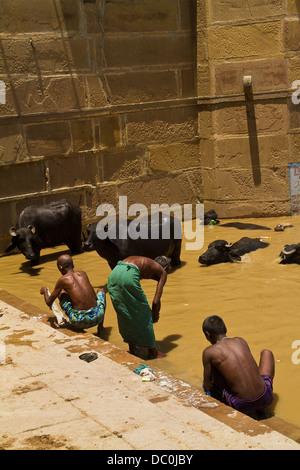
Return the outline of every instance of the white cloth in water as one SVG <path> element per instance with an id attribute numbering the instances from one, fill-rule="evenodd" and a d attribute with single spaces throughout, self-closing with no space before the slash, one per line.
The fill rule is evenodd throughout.
<path id="1" fill-rule="evenodd" d="M 69 319 L 65 318 L 62 312 L 58 306 L 54 301 L 52 304 L 51 309 L 53 312 L 57 319 L 58 325 L 61 326 L 67 323 L 69 323 Z M 50 297 L 51 294 L 48 287 L 47 290 L 47 292 Z"/>
<path id="2" fill-rule="evenodd" d="M 150 370 L 151 369 L 145 368 L 139 373 L 139 375 L 148 380 L 151 381 L 155 380 L 155 376 L 154 375 Z"/>

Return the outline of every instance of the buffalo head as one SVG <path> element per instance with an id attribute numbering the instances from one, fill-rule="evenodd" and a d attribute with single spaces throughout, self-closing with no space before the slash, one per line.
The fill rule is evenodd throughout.
<path id="1" fill-rule="evenodd" d="M 34 226 L 30 225 L 26 228 L 21 228 L 17 229 L 14 227 L 10 228 L 9 232 L 12 237 L 11 242 L 5 251 L 6 253 L 9 252 L 15 248 L 18 248 L 28 261 L 29 259 L 32 265 L 37 264 L 39 261 L 40 252 L 41 248 L 41 242 Z"/>
<path id="2" fill-rule="evenodd" d="M 96 229 L 97 223 L 92 223 L 87 225 L 86 230 L 87 236 L 84 242 L 84 243 L 83 247 L 84 251 L 90 251 L 94 250 L 94 242 L 96 237 L 97 237 L 96 233 Z"/>
<path id="3" fill-rule="evenodd" d="M 281 259 L 280 264 L 291 264 L 293 263 L 300 264 L 300 242 L 299 244 L 287 245 L 285 245 L 279 256 Z"/>
<path id="4" fill-rule="evenodd" d="M 241 257 L 232 250 L 232 244 L 228 244 L 228 242 L 224 240 L 216 240 L 209 244 L 207 251 L 200 256 L 198 260 L 200 264 L 210 265 L 227 262 L 231 262 L 240 261 Z"/>

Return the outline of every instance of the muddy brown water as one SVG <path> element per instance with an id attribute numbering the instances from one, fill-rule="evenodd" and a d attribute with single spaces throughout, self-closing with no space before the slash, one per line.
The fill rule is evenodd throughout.
<path id="1" fill-rule="evenodd" d="M 218 226 L 204 226 L 204 246 L 198 250 L 186 250 L 184 239 L 182 249 L 182 267 L 169 275 L 163 294 L 160 320 L 155 326 L 155 333 L 159 349 L 166 354 L 166 358 L 148 362 L 201 389 L 203 371 L 202 364 L 202 351 L 208 344 L 202 332 L 202 323 L 206 316 L 216 314 L 222 316 L 227 326 L 229 336 L 241 336 L 247 341 L 254 356 L 258 362 L 261 350 L 266 348 L 273 351 L 275 358 L 274 400 L 271 412 L 289 423 L 300 426 L 300 363 L 297 365 L 300 355 L 292 346 L 295 341 L 299 341 L 298 351 L 300 347 L 300 265 L 279 265 L 279 254 L 284 245 L 300 242 L 300 216 L 290 217 L 254 219 L 243 219 L 242 221 L 268 226 L 272 231 L 260 230 L 256 231 L 222 227 Z M 51 249 L 43 250 L 40 265 L 32 268 L 21 254 L 0 257 L 0 287 L 20 298 L 47 311 L 43 299 L 39 292 L 41 286 L 47 286 L 52 290 L 60 274 L 56 266 L 56 259 L 63 252 L 68 252 L 67 247 L 62 246 Z M 244 236 L 254 238 L 268 235 L 270 246 L 243 256 L 240 263 L 225 263 L 208 267 L 198 264 L 198 258 L 210 242 L 217 239 L 225 239 L 230 243 L 238 240 Z M 105 284 L 111 271 L 106 262 L 94 251 L 73 256 L 75 269 L 86 271 L 94 288 Z M 104 338 L 124 350 L 129 350 L 118 333 L 116 316 L 108 295 L 104 327 L 106 328 Z M 141 283 L 151 304 L 156 284 L 152 281 L 148 280 Z M 274 227 L 279 223 L 288 223 L 294 225 L 283 232 L 275 232 Z"/>

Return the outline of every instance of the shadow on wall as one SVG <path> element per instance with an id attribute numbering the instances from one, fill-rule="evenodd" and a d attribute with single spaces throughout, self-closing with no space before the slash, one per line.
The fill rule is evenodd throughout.
<path id="1" fill-rule="evenodd" d="M 79 98 L 75 82 L 75 78 L 74 78 L 76 74 L 72 71 L 72 57 L 69 57 L 66 38 L 62 27 L 61 24 L 60 17 L 55 0 L 53 0 L 53 4 L 56 14 L 59 26 L 61 38 L 62 38 L 65 55 L 67 59 L 68 69 L 69 74 L 71 78 L 73 91 L 75 97 L 76 105 L 77 109 L 81 109 L 80 98 Z M 65 4 L 61 3 L 61 7 L 64 18 L 68 12 L 64 12 L 64 5 Z M 35 60 L 36 62 L 36 58 L 35 56 Z"/>
<path id="2" fill-rule="evenodd" d="M 245 95 L 246 110 L 247 118 L 247 122 L 249 141 L 251 162 L 252 168 L 253 181 L 255 186 L 259 186 L 261 183 L 261 177 L 260 162 L 258 141 L 255 111 L 255 104 L 254 106 L 252 87 Z"/>

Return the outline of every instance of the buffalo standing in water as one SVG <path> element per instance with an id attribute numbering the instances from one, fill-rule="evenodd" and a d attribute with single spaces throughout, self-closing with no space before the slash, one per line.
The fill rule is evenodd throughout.
<path id="1" fill-rule="evenodd" d="M 52 247 L 65 243 L 73 253 L 77 253 L 81 251 L 82 246 L 81 235 L 82 229 L 81 214 L 81 210 L 65 200 L 62 200 L 57 202 L 53 202 L 47 205 L 39 206 L 35 205 L 26 207 L 19 216 L 18 229 L 14 227 L 10 228 L 9 232 L 12 237 L 10 245 L 5 251 L 8 252 L 17 247 L 30 262 L 32 266 L 39 264 L 41 248 Z"/>
<path id="2" fill-rule="evenodd" d="M 224 240 L 216 240 L 209 244 L 206 252 L 199 256 L 198 260 L 200 264 L 210 265 L 228 262 L 233 262 L 241 260 L 241 256 L 245 254 L 256 250 L 260 248 L 264 248 L 270 245 L 269 243 L 262 241 L 258 238 L 251 239 L 247 237 L 243 237 L 238 241 L 232 244 L 228 244 L 228 242 Z"/>
<path id="3" fill-rule="evenodd" d="M 124 238 L 119 236 L 122 223 L 123 231 L 128 229 L 129 225 L 135 221 L 129 220 L 117 222 L 110 227 L 110 234 L 103 239 L 98 237 L 96 231 L 98 223 L 94 223 L 87 226 L 87 232 L 88 236 L 84 244 L 84 249 L 87 251 L 95 249 L 99 255 L 107 261 L 111 269 L 115 267 L 118 261 L 132 255 L 143 256 L 153 259 L 159 256 L 165 256 L 171 259 L 171 263 L 172 267 L 181 265 L 180 257 L 182 240 L 181 223 L 178 219 L 168 215 L 160 213 L 159 220 L 153 222 L 150 217 L 144 217 L 138 223 L 140 226 L 140 231 L 147 234 L 146 238 L 139 237 L 134 239 L 128 235 Z M 106 231 L 102 224 L 102 233 Z M 153 237 L 153 233 L 157 234 L 156 238 Z M 111 235 L 114 231 L 116 235 Z"/>

